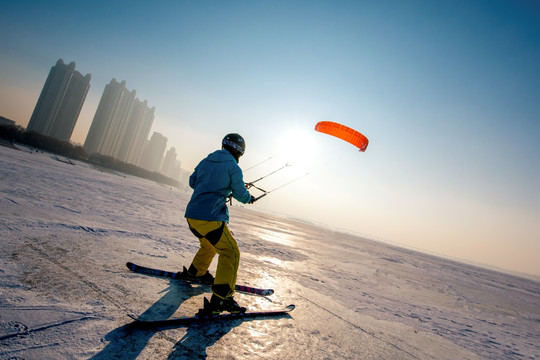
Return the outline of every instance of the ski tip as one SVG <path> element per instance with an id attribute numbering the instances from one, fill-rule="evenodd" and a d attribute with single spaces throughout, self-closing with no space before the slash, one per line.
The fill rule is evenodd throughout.
<path id="1" fill-rule="evenodd" d="M 135 266 L 136 265 L 131 262 L 127 262 L 126 265 L 129 269 L 133 270 Z"/>
<path id="2" fill-rule="evenodd" d="M 296 306 L 293 304 L 291 304 L 286 307 L 284 308 L 288 311 L 291 311 L 295 309 Z"/>

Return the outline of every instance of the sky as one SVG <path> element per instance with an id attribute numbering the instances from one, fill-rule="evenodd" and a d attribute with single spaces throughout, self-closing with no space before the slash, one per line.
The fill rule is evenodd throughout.
<path id="1" fill-rule="evenodd" d="M 255 180 L 287 164 L 292 164 L 256 184 L 271 193 L 252 206 L 256 209 L 284 214 L 427 252 L 519 272 L 540 275 L 540 77 L 540 4 L 536 1 L 494 0 L 458 1 L 176 1 L 0 1 L 0 114 L 26 127 L 51 67 L 61 58 L 67 63 L 74 61 L 78 72 L 91 74 L 91 86 L 71 140 L 83 144 L 105 86 L 114 78 L 156 109 L 152 131 L 164 134 L 175 149 L 184 169 L 190 172 L 204 156 L 218 148 L 225 133 L 238 132 L 246 139 L 247 151 L 240 161 L 246 182 Z M 318 121 L 335 121 L 356 129 L 371 141 L 365 153 L 335 138 L 313 131 Z"/>

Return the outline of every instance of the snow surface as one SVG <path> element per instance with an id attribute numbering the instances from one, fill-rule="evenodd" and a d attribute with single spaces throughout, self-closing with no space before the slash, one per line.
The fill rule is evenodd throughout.
<path id="1" fill-rule="evenodd" d="M 87 164 L 19 147 L 19 150 L 0 146 L 0 359 L 260 359 L 540 359 L 540 283 L 467 265 L 362 238 L 305 222 L 255 211 L 256 205 L 250 208 L 232 207 L 230 228 L 234 231 L 242 252 L 238 283 L 275 289 L 276 293 L 268 298 L 238 293 L 235 297 L 239 303 L 254 309 L 276 307 L 293 303 L 298 307 L 289 315 L 270 319 L 235 320 L 155 329 L 139 328 L 126 314 L 133 313 L 155 318 L 194 314 L 203 302 L 204 288 L 129 272 L 125 265 L 126 261 L 176 271 L 189 264 L 198 247 L 198 241 L 187 228 L 183 214 L 190 195 L 149 181 L 113 172 L 101 171 Z"/>

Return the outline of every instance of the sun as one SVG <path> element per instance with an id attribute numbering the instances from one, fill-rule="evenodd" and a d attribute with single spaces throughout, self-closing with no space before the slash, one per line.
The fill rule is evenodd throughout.
<path id="1" fill-rule="evenodd" d="M 284 158 L 288 162 L 294 165 L 306 166 L 313 162 L 317 156 L 319 147 L 312 130 L 310 130 L 299 128 L 292 128 L 283 133 L 283 134 L 279 139 L 277 144 L 279 156 Z"/>

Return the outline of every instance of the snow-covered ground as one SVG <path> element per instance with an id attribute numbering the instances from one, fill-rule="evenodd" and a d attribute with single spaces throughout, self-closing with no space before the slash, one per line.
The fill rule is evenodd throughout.
<path id="1" fill-rule="evenodd" d="M 0 147 L 0 359 L 260 359 L 540 359 L 540 283 L 402 249 L 308 223 L 256 211 L 256 207 L 231 207 L 231 228 L 234 232 L 242 252 L 238 283 L 274 288 L 277 292 L 269 298 L 239 294 L 235 296 L 238 302 L 251 308 L 271 308 L 293 303 L 298 306 L 290 315 L 269 319 L 234 320 L 157 329 L 140 328 L 125 314 L 132 313 L 159 318 L 175 315 L 192 315 L 201 306 L 204 289 L 181 284 L 174 281 L 132 273 L 124 266 L 127 261 L 172 270 L 187 266 L 198 247 L 198 241 L 187 228 L 183 214 L 189 195 L 149 181 L 112 172 L 102 172 L 82 162 L 67 163 L 53 155 Z"/>

